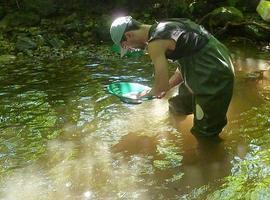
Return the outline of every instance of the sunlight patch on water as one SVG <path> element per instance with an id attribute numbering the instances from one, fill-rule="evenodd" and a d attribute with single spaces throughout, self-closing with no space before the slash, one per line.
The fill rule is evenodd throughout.
<path id="1" fill-rule="evenodd" d="M 2 199 L 9 200 L 17 200 L 26 199 L 30 200 L 43 199 L 53 200 L 58 199 L 117 199 L 124 197 L 127 199 L 151 199 L 145 195 L 145 189 L 141 186 L 143 179 L 138 176 L 141 170 L 141 165 L 148 161 L 139 156 L 134 156 L 132 160 L 127 163 L 120 157 L 116 160 L 114 155 L 110 152 L 109 146 L 106 143 L 95 140 L 90 136 L 82 139 L 79 148 L 73 141 L 65 141 L 55 140 L 48 143 L 48 150 L 45 157 L 36 164 L 16 171 L 2 180 Z"/>
<path id="2" fill-rule="evenodd" d="M 152 164 L 157 143 L 160 151 L 159 160 L 160 163 L 164 162 L 168 165 L 166 169 L 178 166 L 181 161 L 181 157 L 178 158 L 179 150 L 173 149 L 174 153 L 170 155 L 170 146 L 166 141 L 169 134 L 178 134 L 177 130 L 172 128 L 168 120 L 168 108 L 167 99 L 149 101 L 136 106 L 126 105 L 113 105 L 105 106 L 102 111 L 98 112 L 95 118 L 88 118 L 88 115 L 81 112 L 80 117 L 83 122 L 88 121 L 88 123 L 74 124 L 67 123 L 63 128 L 62 139 L 48 141 L 46 153 L 39 161 L 25 168 L 19 169 L 3 178 L 1 195 L 6 199 L 18 200 L 25 199 L 46 199 L 50 200 L 55 199 L 143 199 L 151 199 L 148 193 L 149 187 L 155 186 L 157 190 L 167 185 L 159 186 L 158 181 L 153 179 L 153 174 L 159 169 Z M 133 135 L 138 138 L 143 135 L 149 139 L 140 141 L 139 148 L 147 148 L 143 153 L 139 153 L 131 154 L 128 158 L 123 155 L 124 152 L 113 152 L 111 148 L 122 140 L 125 135 Z M 173 182 L 181 179 L 181 173 L 177 175 L 167 176 L 162 180 L 169 182 Z M 131 150 L 131 147 L 124 148 L 122 151 Z M 147 179 L 142 177 L 147 175 L 152 177 Z M 174 166 L 169 163 L 179 163 Z M 152 142 L 154 146 L 149 149 Z M 92 107 L 89 111 L 93 112 Z"/>
<path id="3" fill-rule="evenodd" d="M 136 154 L 132 155 L 127 159 L 122 153 L 112 152 L 111 147 L 116 144 L 127 134 L 143 135 L 158 140 L 160 154 L 165 157 L 166 164 L 171 164 L 168 162 L 181 162 L 181 158 L 177 161 L 177 149 L 173 155 L 166 153 L 166 141 L 168 134 L 177 133 L 176 129 L 172 128 L 168 121 L 168 109 L 167 100 L 153 100 L 137 106 L 132 106 L 124 108 L 122 113 L 113 113 L 113 119 L 104 122 L 101 114 L 101 120 L 95 120 L 96 124 L 92 121 L 81 129 L 77 126 L 66 124 L 64 128 L 63 139 L 49 141 L 47 145 L 47 150 L 42 158 L 34 164 L 18 170 L 3 178 L 2 183 L 2 192 L 3 199 L 17 200 L 26 199 L 32 200 L 41 199 L 51 200 L 56 199 L 107 199 L 151 199 L 148 193 L 148 187 L 154 184 L 152 179 L 146 180 L 142 176 L 154 174 L 156 169 L 152 163 L 153 156 L 145 154 Z M 167 177 L 168 181 L 173 181 L 181 179 L 181 173 L 177 176 Z M 179 165 L 179 163 L 168 167 L 174 167 Z M 104 115 L 111 115 L 105 112 Z"/>

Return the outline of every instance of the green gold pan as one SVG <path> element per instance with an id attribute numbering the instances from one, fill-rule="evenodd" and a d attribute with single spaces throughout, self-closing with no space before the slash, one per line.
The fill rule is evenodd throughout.
<path id="1" fill-rule="evenodd" d="M 107 88 L 108 92 L 120 98 L 120 100 L 126 103 L 133 104 L 139 104 L 143 102 L 144 100 L 148 100 L 153 99 L 153 97 L 139 98 L 136 96 L 140 93 L 145 91 L 149 91 L 151 88 L 147 86 L 138 83 L 126 82 L 117 82 L 110 84 Z"/>

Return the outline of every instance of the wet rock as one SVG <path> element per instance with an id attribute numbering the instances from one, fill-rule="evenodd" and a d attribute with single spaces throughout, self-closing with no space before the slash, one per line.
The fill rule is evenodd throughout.
<path id="1" fill-rule="evenodd" d="M 20 51 L 24 51 L 28 50 L 35 49 L 37 48 L 37 44 L 29 38 L 27 37 L 19 37 L 15 45 L 15 48 Z"/>
<path id="2" fill-rule="evenodd" d="M 211 17 L 213 21 L 210 23 L 217 25 L 225 25 L 228 21 L 233 22 L 238 22 L 243 21 L 244 17 L 242 12 L 236 8 L 232 7 L 220 7 L 222 8 L 215 9 L 212 13 L 212 17 Z"/>
<path id="3" fill-rule="evenodd" d="M 16 56 L 12 55 L 1 55 L 0 58 L 0 63 L 9 63 L 15 60 L 16 58 Z"/>
<path id="4" fill-rule="evenodd" d="M 10 13 L 5 16 L 0 23 L 1 28 L 2 27 L 6 27 L 11 26 L 11 27 L 24 26 L 33 26 L 39 24 L 40 20 L 40 17 L 36 14 L 32 12 L 29 12 L 27 13 L 19 11 L 19 12 Z"/>
<path id="5" fill-rule="evenodd" d="M 208 25 L 212 30 L 214 27 L 221 26 L 225 26 L 227 22 L 240 22 L 244 20 L 243 13 L 239 10 L 237 8 L 231 7 L 221 7 L 215 9 L 211 12 L 204 16 L 200 23 L 208 24 Z"/>

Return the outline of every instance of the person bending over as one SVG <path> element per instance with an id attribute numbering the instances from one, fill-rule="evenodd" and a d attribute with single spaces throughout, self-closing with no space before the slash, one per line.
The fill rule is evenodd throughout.
<path id="1" fill-rule="evenodd" d="M 161 99 L 173 86 L 179 85 L 178 95 L 169 99 L 169 107 L 170 111 L 184 115 L 194 114 L 193 126 L 191 132 L 198 136 L 217 136 L 222 130 L 227 123 L 227 119 L 226 114 L 232 97 L 234 81 L 234 70 L 228 49 L 212 35 L 201 26 L 190 20 L 185 18 L 175 18 L 162 20 L 152 25 L 143 24 L 134 19 L 130 16 L 116 18 L 111 25 L 110 32 L 113 42 L 121 47 L 121 56 L 125 55 L 128 49 L 148 49 L 148 53 L 154 65 L 155 73 L 155 81 L 152 90 L 143 96 L 153 95 Z M 173 76 L 169 79 L 168 58 L 175 61 L 180 64 Z"/>

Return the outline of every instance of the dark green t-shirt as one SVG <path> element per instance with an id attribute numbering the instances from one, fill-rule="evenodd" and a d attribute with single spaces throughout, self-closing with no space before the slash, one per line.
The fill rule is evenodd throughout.
<path id="1" fill-rule="evenodd" d="M 166 58 L 176 60 L 194 53 L 201 49 L 204 45 L 205 46 L 209 39 L 208 39 L 210 34 L 201 26 L 195 23 L 188 19 L 182 18 L 171 18 L 173 19 L 168 19 L 159 22 L 151 26 L 148 37 L 149 38 L 148 42 L 158 39 L 173 39 L 176 43 L 176 49 L 173 51 L 166 51 Z"/>

